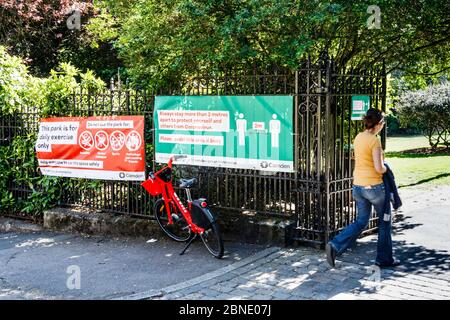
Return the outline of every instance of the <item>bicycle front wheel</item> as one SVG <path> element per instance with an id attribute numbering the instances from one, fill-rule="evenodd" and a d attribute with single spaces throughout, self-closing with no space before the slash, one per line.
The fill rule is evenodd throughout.
<path id="1" fill-rule="evenodd" d="M 219 225 L 214 220 L 210 225 L 204 232 L 200 234 L 201 239 L 208 250 L 213 256 L 219 259 L 223 257 L 224 253 L 224 247 L 222 237 L 221 237 Z"/>
<path id="2" fill-rule="evenodd" d="M 174 204 L 170 202 L 170 212 L 172 219 L 173 224 L 170 224 L 168 219 L 166 207 L 163 198 L 156 201 L 154 207 L 154 211 L 155 217 L 159 225 L 164 232 L 172 239 L 178 242 L 183 242 L 187 241 L 190 237 L 191 233 L 189 226 L 185 218 Z"/>

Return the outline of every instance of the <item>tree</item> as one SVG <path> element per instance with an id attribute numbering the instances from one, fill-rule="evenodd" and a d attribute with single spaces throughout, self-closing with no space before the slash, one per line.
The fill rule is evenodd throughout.
<path id="1" fill-rule="evenodd" d="M 330 2 L 314 0 L 308 1 L 288 0 L 146 0 L 121 2 L 106 0 L 102 5 L 114 20 L 117 28 L 116 37 L 111 38 L 129 68 L 132 76 L 137 79 L 147 79 L 154 83 L 159 84 L 202 72 L 212 73 L 239 67 L 250 70 L 259 69 L 266 70 L 275 66 L 292 69 L 298 68 L 299 62 L 308 54 L 316 57 L 325 50 L 335 57 L 338 64 L 350 68 L 367 68 L 385 60 L 389 71 L 402 70 L 406 73 L 438 73 L 449 69 L 450 35 L 449 11 L 450 5 L 447 0 L 420 0 L 416 1 L 396 0 L 379 0 L 378 4 L 381 14 L 381 29 L 368 29 L 367 21 L 371 14 L 367 12 L 368 6 L 365 1 L 342 0 Z"/>
<path id="2" fill-rule="evenodd" d="M 72 11 L 72 6 L 79 8 L 81 12 L 87 13 L 91 6 L 86 2 L 75 2 L 68 0 L 26 0 L 20 1 L 10 0 L 0 1 L 0 44 L 8 47 L 10 53 L 25 58 L 34 71 L 40 74 L 44 74 L 57 64 L 56 57 L 57 51 L 63 38 L 72 32 L 78 31 L 67 28 L 66 21 Z"/>
<path id="3" fill-rule="evenodd" d="M 450 81 L 439 85 L 430 86 L 426 89 L 406 92 L 399 97 L 399 105 L 398 109 L 400 121 L 403 126 L 412 124 L 420 129 L 428 139 L 429 143 L 432 148 L 436 148 L 439 144 L 443 144 L 448 148 L 450 145 Z"/>
<path id="4" fill-rule="evenodd" d="M 45 76 L 49 74 L 50 70 L 55 68 L 62 62 L 70 62 L 82 70 L 91 69 L 105 79 L 109 78 L 122 64 L 111 44 L 97 41 L 96 46 L 92 46 L 90 42 L 94 41 L 84 26 L 88 24 L 89 20 L 98 13 L 94 8 L 91 0 L 19 0 L 2 0 L 0 4 L 0 44 L 8 48 L 9 53 L 23 58 L 30 67 L 30 71 L 36 76 Z M 74 18 L 79 12 L 80 26 L 70 25 L 70 18 Z"/>

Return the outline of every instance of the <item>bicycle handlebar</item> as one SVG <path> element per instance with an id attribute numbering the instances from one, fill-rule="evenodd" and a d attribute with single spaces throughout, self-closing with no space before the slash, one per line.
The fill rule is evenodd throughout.
<path id="1" fill-rule="evenodd" d="M 168 167 L 171 168 L 172 168 L 172 163 L 175 159 L 175 161 L 179 159 L 186 158 L 187 158 L 187 155 L 174 155 L 172 156 L 171 156 L 168 163 Z"/>
<path id="2" fill-rule="evenodd" d="M 173 160 L 177 160 L 185 158 L 187 158 L 187 155 L 174 155 L 172 156 Z"/>

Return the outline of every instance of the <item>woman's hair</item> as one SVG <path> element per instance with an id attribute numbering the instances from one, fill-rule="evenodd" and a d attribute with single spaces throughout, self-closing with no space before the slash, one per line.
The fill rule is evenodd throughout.
<path id="1" fill-rule="evenodd" d="M 365 129 L 371 129 L 375 127 L 379 122 L 383 120 L 384 116 L 384 114 L 379 110 L 374 108 L 370 108 L 363 119 L 364 121 Z"/>

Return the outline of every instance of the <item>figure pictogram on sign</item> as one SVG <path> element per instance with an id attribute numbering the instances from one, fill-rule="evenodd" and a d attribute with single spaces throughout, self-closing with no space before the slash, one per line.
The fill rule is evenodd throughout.
<path id="1" fill-rule="evenodd" d="M 126 142 L 125 144 L 128 150 L 133 152 L 139 149 L 142 143 L 142 139 L 140 134 L 136 131 L 133 130 L 127 135 Z"/>
<path id="2" fill-rule="evenodd" d="M 95 135 L 95 145 L 98 150 L 103 151 L 107 149 L 109 145 L 108 136 L 108 134 L 104 131 L 98 131 Z"/>
<path id="3" fill-rule="evenodd" d="M 364 106 L 364 105 L 363 101 L 361 101 L 357 100 L 353 102 L 353 109 L 356 110 L 363 110 Z"/>
<path id="4" fill-rule="evenodd" d="M 114 131 L 110 136 L 110 144 L 113 151 L 118 151 L 122 149 L 125 143 L 125 141 L 126 137 L 124 133 L 119 131 Z"/>
<path id="5" fill-rule="evenodd" d="M 94 145 L 94 139 L 91 132 L 87 131 L 85 131 L 80 134 L 78 144 L 79 142 L 79 146 L 85 150 L 91 150 Z"/>
<path id="6" fill-rule="evenodd" d="M 236 129 L 238 133 L 238 140 L 239 146 L 245 146 L 245 134 L 247 130 L 247 120 L 244 119 L 244 116 L 242 112 L 241 114 L 240 112 L 239 117 L 236 121 Z"/>
<path id="7" fill-rule="evenodd" d="M 271 146 L 274 148 L 278 148 L 279 146 L 279 137 L 281 129 L 281 124 L 279 120 L 277 120 L 277 115 L 275 114 L 272 115 L 272 120 L 269 121 L 269 131 L 271 134 Z"/>

